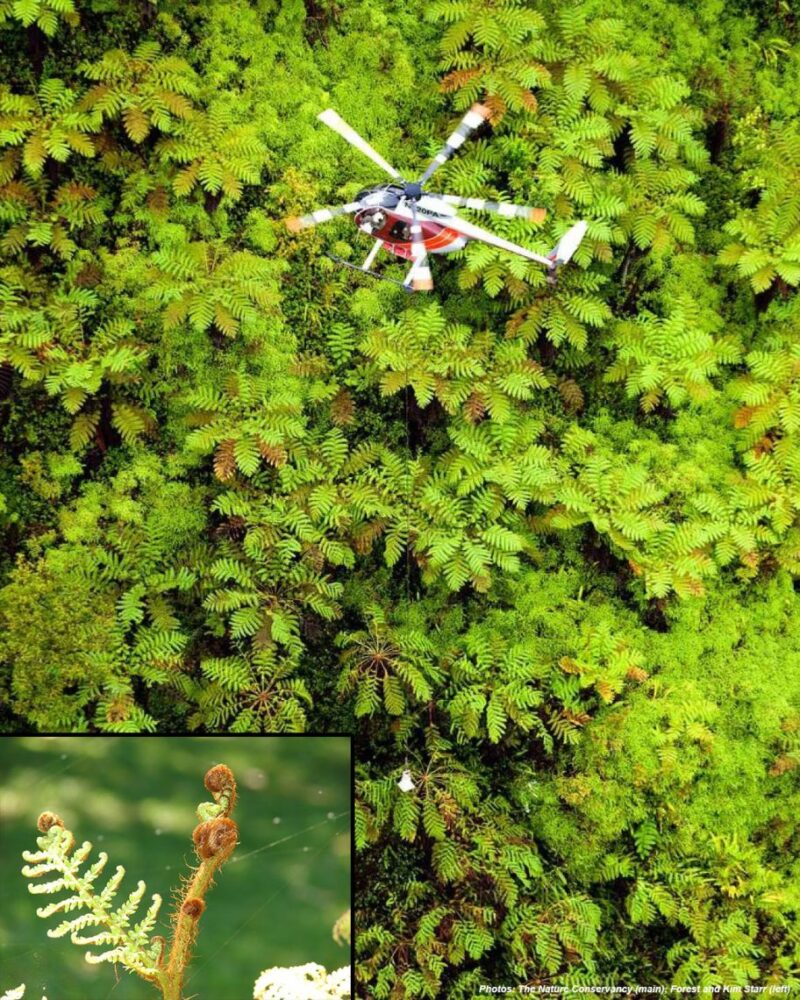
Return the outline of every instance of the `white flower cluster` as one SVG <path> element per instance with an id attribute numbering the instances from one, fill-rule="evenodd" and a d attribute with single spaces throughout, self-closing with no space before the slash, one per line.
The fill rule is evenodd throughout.
<path id="1" fill-rule="evenodd" d="M 351 970 L 348 965 L 328 974 L 323 966 L 313 963 L 307 965 L 285 968 L 276 967 L 263 971 L 254 987 L 254 1000 L 351 1000 Z"/>
<path id="2" fill-rule="evenodd" d="M 22 983 L 19 987 L 6 991 L 0 998 L 0 1000 L 20 1000 L 24 997 L 26 986 Z M 41 1000 L 48 1000 L 44 995 Z"/>

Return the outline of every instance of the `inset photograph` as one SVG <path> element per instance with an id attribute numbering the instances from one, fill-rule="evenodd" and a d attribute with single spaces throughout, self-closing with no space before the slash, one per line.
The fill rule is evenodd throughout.
<path id="1" fill-rule="evenodd" d="M 25 737 L 0 740 L 2 840 L 0 844 L 0 996 L 53 1000 L 270 1000 L 350 997 L 351 740 L 347 737 Z"/>

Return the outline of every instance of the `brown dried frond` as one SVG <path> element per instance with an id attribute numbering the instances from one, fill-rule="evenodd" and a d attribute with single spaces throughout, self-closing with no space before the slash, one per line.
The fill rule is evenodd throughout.
<path id="1" fill-rule="evenodd" d="M 595 684 L 595 688 L 604 702 L 609 703 L 614 699 L 616 693 L 609 682 L 604 679 L 600 679 Z"/>
<path id="2" fill-rule="evenodd" d="M 276 468 L 285 465 L 288 458 L 287 450 L 282 445 L 272 445 L 260 440 L 258 443 L 259 450 L 263 458 L 270 464 Z"/>
<path id="3" fill-rule="evenodd" d="M 72 181 L 64 184 L 58 189 L 53 200 L 56 206 L 61 206 L 64 202 L 72 200 L 77 198 L 83 200 L 93 200 L 97 195 L 97 190 L 90 186 L 76 181 Z"/>
<path id="4" fill-rule="evenodd" d="M 233 439 L 226 439 L 218 445 L 215 453 L 213 465 L 215 474 L 218 479 L 223 482 L 229 481 L 235 476 L 236 467 L 234 449 L 235 443 Z"/>
<path id="5" fill-rule="evenodd" d="M 455 91 L 464 87 L 477 75 L 482 71 L 478 68 L 469 68 L 467 69 L 455 70 L 447 74 L 442 80 L 440 84 L 440 89 L 446 93 Z"/>
<path id="6" fill-rule="evenodd" d="M 753 452 L 756 457 L 759 457 L 763 454 L 770 451 L 774 448 L 775 443 L 769 435 L 764 435 L 753 445 Z"/>
<path id="7" fill-rule="evenodd" d="M 330 413 L 332 422 L 338 426 L 344 426 L 353 423 L 355 416 L 355 404 L 352 395 L 348 390 L 343 388 L 332 399 L 330 405 Z"/>
<path id="8" fill-rule="evenodd" d="M 437 804 L 439 812 L 448 828 L 453 828 L 459 816 L 461 811 L 455 799 L 448 792 L 442 791 L 437 795 Z"/>
<path id="9" fill-rule="evenodd" d="M 102 279 L 103 273 L 100 267 L 95 263 L 89 262 L 74 276 L 73 283 L 78 287 L 85 287 L 90 288 L 96 286 Z"/>
<path id="10" fill-rule="evenodd" d="M 169 208 L 169 197 L 167 189 L 163 186 L 159 185 L 147 195 L 146 202 L 147 207 L 156 214 L 163 214 Z"/>
<path id="11" fill-rule="evenodd" d="M 485 397 L 478 391 L 473 391 L 465 402 L 463 407 L 465 419 L 474 424 L 478 423 L 485 416 L 487 409 Z"/>
<path id="12" fill-rule="evenodd" d="M 572 379 L 566 378 L 562 378 L 558 385 L 558 390 L 567 413 L 572 414 L 580 412 L 584 406 L 584 396 L 579 384 Z"/>
<path id="13" fill-rule="evenodd" d="M 562 709 L 561 716 L 575 726 L 581 727 L 591 720 L 591 716 L 585 712 L 573 712 L 567 709 Z"/>
<path id="14" fill-rule="evenodd" d="M 797 759 L 785 754 L 778 757 L 768 772 L 770 776 L 779 776 L 790 771 L 795 769 L 798 765 Z"/>
<path id="15" fill-rule="evenodd" d="M 226 538 L 233 540 L 241 540 L 247 535 L 247 522 L 242 516 L 235 515 L 230 517 L 216 528 L 215 527 L 214 532 L 217 537 Z"/>
<path id="16" fill-rule="evenodd" d="M 129 718 L 131 707 L 131 703 L 129 699 L 123 697 L 115 699 L 111 702 L 107 710 L 106 714 L 108 721 L 113 722 L 125 721 Z"/>
<path id="17" fill-rule="evenodd" d="M 507 108 L 506 102 L 498 95 L 496 94 L 486 98 L 484 103 L 490 109 L 490 123 L 495 126 L 505 115 Z"/>
<path id="18" fill-rule="evenodd" d="M 375 542 L 385 530 L 388 523 L 386 519 L 378 518 L 360 525 L 353 533 L 352 539 L 354 548 L 359 555 L 366 555 L 371 551 Z"/>
<path id="19" fill-rule="evenodd" d="M 0 187 L 0 196 L 5 200 L 12 200 L 25 202 L 31 204 L 35 204 L 35 196 L 28 184 L 18 180 L 13 180 Z"/>
<path id="20" fill-rule="evenodd" d="M 756 407 L 750 406 L 742 406 L 733 414 L 733 426 L 737 429 L 741 429 L 747 426 L 751 421 L 756 410 Z"/>
<path id="21" fill-rule="evenodd" d="M 513 314 L 506 324 L 505 331 L 505 337 L 510 339 L 516 336 L 519 328 L 526 318 L 525 310 L 519 310 Z"/>

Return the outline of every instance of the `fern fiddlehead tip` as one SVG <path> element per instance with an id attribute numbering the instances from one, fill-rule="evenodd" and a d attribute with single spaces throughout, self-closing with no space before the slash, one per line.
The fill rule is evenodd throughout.
<path id="1" fill-rule="evenodd" d="M 198 857 L 205 860 L 224 854 L 228 854 L 235 846 L 238 840 L 238 827 L 234 821 L 226 817 L 218 817 L 218 818 L 206 821 L 198 825 L 193 832 L 193 839 Z"/>
<path id="2" fill-rule="evenodd" d="M 206 905 L 204 901 L 198 898 L 189 898 L 181 905 L 181 912 L 193 919 L 197 920 L 203 913 Z"/>
<path id="3" fill-rule="evenodd" d="M 228 816 L 234 807 L 236 800 L 236 781 L 230 768 L 223 764 L 218 764 L 207 771 L 204 780 L 205 788 L 214 794 L 215 808 L 201 806 L 198 812 L 201 819 L 211 819 L 215 810 L 217 815 Z"/>
<path id="4" fill-rule="evenodd" d="M 235 780 L 232 771 L 225 764 L 218 764 L 211 768 L 206 774 L 204 780 L 205 786 L 209 791 L 218 792 L 228 788 L 235 788 Z"/>
<path id="5" fill-rule="evenodd" d="M 57 814 L 47 811 L 39 815 L 37 822 L 37 828 L 42 834 L 46 833 L 54 826 L 64 827 L 63 821 Z"/>

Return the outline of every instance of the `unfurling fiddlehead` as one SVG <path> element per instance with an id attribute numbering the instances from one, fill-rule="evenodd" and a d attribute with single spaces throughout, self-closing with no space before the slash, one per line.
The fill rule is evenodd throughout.
<path id="1" fill-rule="evenodd" d="M 40 917 L 47 918 L 56 913 L 67 913 L 80 909 L 86 911 L 47 931 L 49 937 L 60 937 L 69 933 L 74 944 L 85 946 L 111 946 L 98 955 L 87 950 L 86 960 L 91 963 L 106 961 L 119 962 L 148 980 L 155 981 L 160 950 L 158 942 L 150 938 L 162 900 L 155 894 L 144 918 L 132 928 L 129 923 L 147 889 L 142 880 L 118 909 L 113 909 L 113 901 L 126 870 L 119 865 L 100 893 L 96 892 L 94 885 L 108 861 L 107 853 L 100 852 L 98 859 L 81 875 L 80 870 L 93 848 L 88 840 L 76 849 L 74 835 L 64 828 L 63 821 L 54 813 L 46 812 L 40 815 L 37 824 L 42 836 L 37 839 L 38 851 L 23 851 L 23 859 L 30 863 L 21 870 L 25 876 L 36 879 L 54 871 L 59 877 L 52 881 L 28 885 L 32 893 L 51 894 L 67 889 L 72 895 L 36 910 Z M 90 926 L 99 929 L 86 938 L 79 933 Z"/>
<path id="2" fill-rule="evenodd" d="M 199 820 L 209 820 L 219 816 L 229 816 L 235 806 L 236 798 L 236 784 L 232 771 L 225 765 L 221 764 L 213 767 L 206 773 L 204 781 L 205 787 L 213 794 L 215 801 L 211 803 L 203 803 L 198 808 L 197 813 Z"/>
<path id="3" fill-rule="evenodd" d="M 198 857 L 204 860 L 212 859 L 223 851 L 227 851 L 227 855 L 236 844 L 238 832 L 236 825 L 231 819 L 219 818 L 204 822 L 194 829 L 193 839 Z"/>
<path id="4" fill-rule="evenodd" d="M 214 796 L 214 803 L 202 803 L 196 811 L 200 822 L 193 832 L 193 841 L 200 864 L 186 890 L 175 915 L 175 930 L 166 971 L 169 983 L 169 991 L 164 990 L 164 1000 L 180 1000 L 184 972 L 189 960 L 191 948 L 197 933 L 198 921 L 205 908 L 204 896 L 212 884 L 213 876 L 234 850 L 238 841 L 238 827 L 229 815 L 236 802 L 236 783 L 232 772 L 227 766 L 220 764 L 210 769 L 205 776 L 205 786 Z"/>
<path id="5" fill-rule="evenodd" d="M 75 838 L 55 813 L 43 812 L 38 819 L 38 851 L 22 853 L 28 863 L 22 870 L 27 877 L 36 879 L 53 871 L 59 878 L 49 882 L 28 885 L 31 892 L 51 894 L 66 890 L 72 894 L 36 911 L 42 918 L 79 909 L 86 911 L 48 931 L 48 936 L 57 937 L 70 933 L 72 942 L 79 945 L 109 945 L 101 954 L 86 953 L 88 962 L 118 962 L 159 987 L 165 1000 L 181 1000 L 182 984 L 201 915 L 205 909 L 204 897 L 211 885 L 215 874 L 232 853 L 238 841 L 238 826 L 229 816 L 236 801 L 236 783 L 230 768 L 220 764 L 210 769 L 205 776 L 205 785 L 214 797 L 214 802 L 201 804 L 196 812 L 200 821 L 192 835 L 199 863 L 180 899 L 174 915 L 174 931 L 169 954 L 165 960 L 165 938 L 151 935 L 162 900 L 156 893 L 144 918 L 132 927 L 131 920 L 146 891 L 145 883 L 140 881 L 123 904 L 114 910 L 114 899 L 125 872 L 120 865 L 100 892 L 95 891 L 94 884 L 109 860 L 105 852 L 81 875 L 80 870 L 93 846 L 87 841 L 75 850 Z M 91 936 L 83 937 L 79 933 L 88 927 L 98 928 Z"/>

